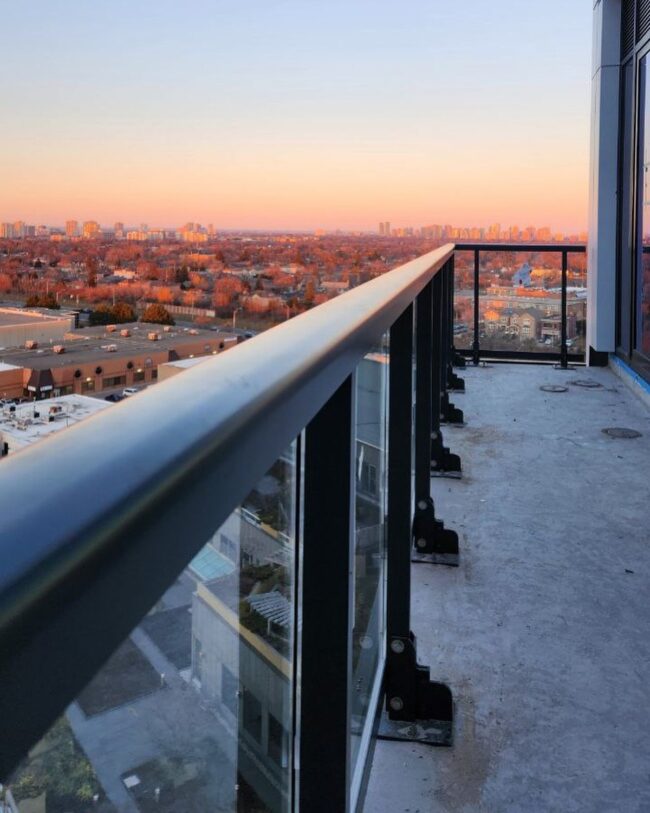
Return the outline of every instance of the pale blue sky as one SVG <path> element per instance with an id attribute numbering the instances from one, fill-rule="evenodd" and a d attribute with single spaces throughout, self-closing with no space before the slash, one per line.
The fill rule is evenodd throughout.
<path id="1" fill-rule="evenodd" d="M 423 0 L 402 4 L 365 0 L 314 2 L 307 0 L 179 0 L 91 2 L 75 0 L 0 0 L 0 55 L 4 75 L 0 137 L 0 217 L 50 223 L 69 217 L 176 223 L 193 218 L 224 227 L 373 227 L 379 218 L 406 225 L 436 222 L 547 222 L 555 228 L 584 228 L 586 218 L 591 10 L 587 0 L 556 0 L 530 5 L 512 0 L 466 0 L 462 4 Z"/>

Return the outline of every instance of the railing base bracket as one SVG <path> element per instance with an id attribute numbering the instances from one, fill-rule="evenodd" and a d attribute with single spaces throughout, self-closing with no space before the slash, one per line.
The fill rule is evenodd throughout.
<path id="1" fill-rule="evenodd" d="M 381 717 L 378 734 L 379 739 L 417 742 L 437 746 L 451 746 L 453 739 L 453 694 L 447 685 L 431 681 L 429 667 L 417 663 L 417 641 L 411 631 L 407 637 L 391 637 L 388 648 L 386 679 L 386 708 Z"/>
<path id="2" fill-rule="evenodd" d="M 459 455 L 450 452 L 448 447 L 444 446 L 442 432 L 432 432 L 431 453 L 431 476 L 461 478 L 461 459 Z"/>
<path id="3" fill-rule="evenodd" d="M 454 373 L 450 371 L 447 376 L 447 386 L 449 390 L 460 392 L 465 392 L 465 381 Z"/>
<path id="4" fill-rule="evenodd" d="M 446 393 L 442 396 L 441 403 L 441 414 L 440 418 L 442 422 L 453 424 L 460 424 L 464 423 L 464 416 L 463 411 L 455 406 L 449 399 L 448 395 Z"/>
<path id="5" fill-rule="evenodd" d="M 464 356 L 460 354 L 456 351 L 454 351 L 452 357 L 452 362 L 453 366 L 463 369 L 466 368 L 466 360 Z"/>
<path id="6" fill-rule="evenodd" d="M 459 552 L 458 535 L 455 531 L 445 528 L 443 522 L 436 518 L 433 500 L 429 497 L 418 501 L 414 517 L 412 530 L 413 540 L 412 554 L 420 556 L 424 554 L 429 555 L 442 555 L 455 558 L 457 563 Z M 443 563 L 452 565 L 452 559 Z"/>

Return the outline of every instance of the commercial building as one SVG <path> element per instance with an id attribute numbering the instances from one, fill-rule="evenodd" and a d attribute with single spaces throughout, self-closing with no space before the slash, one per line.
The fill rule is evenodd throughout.
<path id="1" fill-rule="evenodd" d="M 65 339 L 55 346 L 38 346 L 31 349 L 15 348 L 3 352 L 4 369 L 0 368 L 0 392 L 7 398 L 25 397 L 36 400 L 60 395 L 97 393 L 112 389 L 149 384 L 157 380 L 159 366 L 171 361 L 217 354 L 237 344 L 237 336 L 207 330 L 174 328 L 167 326 L 134 323 L 124 325 L 82 329 L 66 335 Z"/>
<path id="2" fill-rule="evenodd" d="M 109 407 L 109 403 L 104 400 L 80 395 L 67 395 L 48 400 L 46 404 L 25 403 L 21 404 L 3 404 L 0 408 L 0 452 L 3 457 L 32 445 Z"/>

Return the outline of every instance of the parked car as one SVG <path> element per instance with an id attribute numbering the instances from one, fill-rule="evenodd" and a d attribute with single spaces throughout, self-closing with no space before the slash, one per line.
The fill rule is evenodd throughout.
<path id="1" fill-rule="evenodd" d="M 135 387 L 127 387 L 123 389 L 122 393 L 122 397 L 125 398 L 132 396 L 140 392 L 140 389 Z"/>
<path id="2" fill-rule="evenodd" d="M 105 396 L 105 400 L 109 401 L 110 402 L 117 402 L 121 401 L 125 397 L 123 394 L 115 393 L 110 393 L 109 395 Z"/>

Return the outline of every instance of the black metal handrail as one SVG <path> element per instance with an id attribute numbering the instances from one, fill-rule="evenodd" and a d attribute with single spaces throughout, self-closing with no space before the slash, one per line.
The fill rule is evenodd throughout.
<path id="1" fill-rule="evenodd" d="M 473 326 L 474 334 L 471 352 L 471 357 L 474 365 L 479 365 L 481 353 L 479 329 L 480 317 L 479 310 L 480 298 L 479 275 L 480 252 L 507 252 L 512 253 L 527 252 L 560 253 L 562 259 L 561 282 L 561 330 L 560 349 L 558 353 L 531 353 L 519 351 L 491 351 L 487 354 L 491 357 L 500 357 L 510 359 L 557 360 L 562 368 L 567 369 L 569 361 L 584 361 L 586 354 L 569 354 L 567 343 L 567 273 L 569 253 L 586 253 L 585 244 L 507 243 L 486 243 L 456 243 L 456 251 L 472 251 L 474 255 L 474 291 Z"/>
<path id="2" fill-rule="evenodd" d="M 431 281 L 444 268 L 447 292 L 452 290 L 453 245 L 446 245 L 301 315 L 96 416 L 2 462 L 0 470 L 0 716 L 3 722 L 3 745 L 0 749 L 0 777 L 5 776 L 73 699 L 281 453 L 339 391 L 363 357 L 408 311 L 412 316 L 414 300 L 437 319 L 450 313 L 449 300 L 433 300 Z M 418 421 L 420 468 L 426 475 L 429 465 L 432 411 L 430 399 L 420 401 Z M 418 362 L 420 370 L 432 365 L 430 340 Z M 411 348 L 401 347 L 406 375 L 411 368 Z M 446 320 L 443 335 L 446 350 L 451 345 L 451 324 Z M 393 395 L 411 403 L 410 387 Z M 435 376 L 441 377 L 440 358 L 436 358 Z M 389 596 L 405 592 L 389 586 Z"/>

